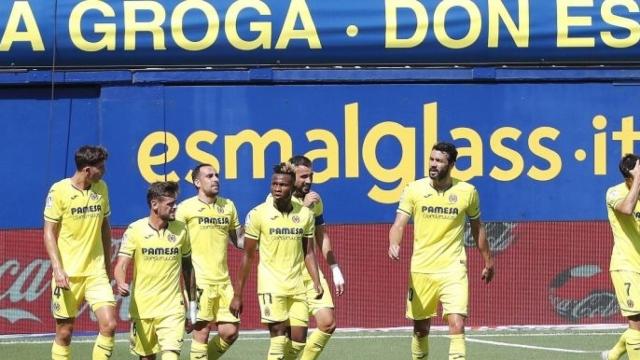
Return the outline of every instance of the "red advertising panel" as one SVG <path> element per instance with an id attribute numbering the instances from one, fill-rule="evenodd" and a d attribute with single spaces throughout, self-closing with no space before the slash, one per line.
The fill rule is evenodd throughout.
<path id="1" fill-rule="evenodd" d="M 468 325 L 474 326 L 590 324 L 597 323 L 623 323 L 609 279 L 608 268 L 612 240 L 608 224 L 604 222 L 538 222 L 534 223 L 487 223 L 487 231 L 495 255 L 497 275 L 493 283 L 486 285 L 479 280 L 483 264 L 478 251 L 469 246 L 470 314 Z M 355 327 L 372 328 L 410 326 L 410 322 L 404 318 L 406 287 L 411 249 L 411 228 L 406 231 L 400 262 L 393 262 L 387 257 L 389 224 L 370 224 L 366 225 L 335 225 L 328 228 L 346 280 L 346 293 L 341 297 L 334 296 L 339 327 Z M 50 313 L 50 292 L 51 268 L 43 244 L 41 230 L 1 230 L 0 238 L 0 334 L 31 333 L 46 333 L 54 331 L 54 323 Z M 256 271 L 254 267 L 246 293 L 242 324 L 245 329 L 261 328 L 255 291 Z M 76 325 L 76 331 L 94 331 L 98 328 L 86 304 L 81 310 Z M 128 299 L 118 299 L 119 331 L 128 331 Z M 229 256 L 230 268 L 234 279 L 242 253 L 232 248 Z M 118 246 L 123 229 L 115 229 L 114 234 L 114 254 Z M 325 264 L 321 261 L 323 269 L 330 279 Z M 467 235 L 466 243 L 472 245 Z M 442 324 L 440 318 L 434 323 Z"/>

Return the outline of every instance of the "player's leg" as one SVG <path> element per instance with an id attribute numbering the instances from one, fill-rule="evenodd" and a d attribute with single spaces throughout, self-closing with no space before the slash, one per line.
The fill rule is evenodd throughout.
<path id="1" fill-rule="evenodd" d="M 411 345 L 412 359 L 428 359 L 429 347 L 428 336 L 432 317 L 436 315 L 438 293 L 436 284 L 433 281 L 430 274 L 413 273 L 410 273 L 409 288 L 407 295 L 407 307 L 406 314 L 407 318 L 412 319 L 414 324 Z"/>
<path id="2" fill-rule="evenodd" d="M 196 360 L 207 359 L 208 346 L 207 344 L 211 329 L 210 323 L 215 319 L 214 310 L 213 308 L 215 300 L 214 296 L 211 292 L 211 286 L 204 285 L 202 288 L 198 287 L 197 290 L 197 299 L 198 305 L 197 316 L 197 321 L 193 325 L 191 349 L 190 350 L 190 360 Z"/>
<path id="3" fill-rule="evenodd" d="M 223 285 L 219 285 L 217 291 L 218 295 L 214 308 L 216 316 L 218 332 L 208 343 L 208 360 L 218 360 L 228 350 L 238 337 L 240 320 L 229 312 L 229 306 L 234 294 L 231 282 Z"/>
<path id="4" fill-rule="evenodd" d="M 163 317 L 156 320 L 155 324 L 158 342 L 162 354 L 161 357 L 162 360 L 178 360 L 180 352 L 182 347 L 185 328 L 185 315 L 184 310 L 180 312 Z"/>
<path id="5" fill-rule="evenodd" d="M 468 305 L 468 279 L 466 269 L 462 270 L 439 274 L 434 275 L 440 285 L 439 293 L 443 309 L 443 314 L 446 319 L 449 326 L 450 347 L 449 352 L 449 360 L 458 360 L 466 358 L 466 348 L 464 331 Z"/>
<path id="6" fill-rule="evenodd" d="M 69 283 L 70 289 L 66 290 L 56 286 L 55 280 L 52 279 L 51 285 L 52 307 L 53 316 L 56 322 L 56 333 L 51 350 L 51 356 L 53 360 L 66 360 L 71 358 L 70 344 L 71 342 L 78 306 L 82 301 L 84 294 L 84 285 L 85 283 L 83 278 L 69 277 Z"/>
<path id="7" fill-rule="evenodd" d="M 103 273 L 96 276 L 87 277 L 86 292 L 85 297 L 97 319 L 99 327 L 99 333 L 93 348 L 92 360 L 107 360 L 111 358 L 114 346 L 114 336 L 117 324 L 115 306 L 115 299 L 113 295 L 113 291 L 106 273 Z"/>
<path id="8" fill-rule="evenodd" d="M 314 360 L 318 358 L 334 332 L 336 327 L 335 311 L 330 289 L 324 276 L 320 273 L 322 286 L 324 291 L 322 299 L 314 299 L 315 291 L 312 281 L 305 281 L 305 285 L 307 290 L 307 300 L 310 312 L 316 318 L 317 329 L 311 333 L 306 342 L 304 350 L 300 360 Z"/>
<path id="9" fill-rule="evenodd" d="M 261 317 L 261 322 L 268 326 L 270 334 L 270 344 L 268 352 L 267 360 L 280 360 L 284 359 L 286 349 L 288 340 L 287 337 L 287 329 L 289 325 L 286 297 L 278 296 L 268 293 L 258 293 L 258 302 L 260 307 Z"/>
<path id="10" fill-rule="evenodd" d="M 309 309 L 307 301 L 307 295 L 302 293 L 288 298 L 288 310 L 290 326 L 289 333 L 291 342 L 289 347 L 286 352 L 285 357 L 286 360 L 295 360 L 305 347 L 307 335 L 308 325 Z"/>
<path id="11" fill-rule="evenodd" d="M 150 360 L 156 359 L 155 354 L 161 351 L 158 343 L 158 339 L 155 327 L 155 319 L 143 319 L 131 318 L 130 341 L 130 353 L 137 356 L 141 359 Z"/>
<path id="12" fill-rule="evenodd" d="M 611 271 L 610 273 L 621 312 L 629 321 L 629 327 L 623 334 L 614 347 L 607 353 L 607 359 L 617 360 L 626 352 L 630 360 L 640 359 L 640 289 L 637 284 L 640 284 L 640 274 L 634 272 L 624 271 Z M 619 344 L 624 341 L 624 348 Z"/>

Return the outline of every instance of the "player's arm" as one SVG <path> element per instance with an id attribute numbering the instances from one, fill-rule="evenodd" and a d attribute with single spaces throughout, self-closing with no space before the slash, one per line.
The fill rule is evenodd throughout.
<path id="1" fill-rule="evenodd" d="M 494 263 L 486 233 L 485 227 L 479 218 L 475 219 L 471 219 L 470 222 L 471 234 L 478 247 L 479 251 L 484 259 L 485 265 L 482 272 L 482 280 L 486 283 L 490 282 L 494 276 L 495 272 Z"/>
<path id="2" fill-rule="evenodd" d="M 45 248 L 50 259 L 53 271 L 53 274 L 57 287 L 69 290 L 69 281 L 68 276 L 63 268 L 60 253 L 57 244 L 57 238 L 59 230 L 59 223 L 52 222 L 44 220 L 44 240 Z"/>
<path id="3" fill-rule="evenodd" d="M 623 200 L 615 206 L 615 210 L 623 214 L 627 215 L 631 215 L 633 212 L 637 203 L 640 192 L 640 161 L 636 161 L 635 167 L 629 171 L 632 177 L 632 184 L 627 194 Z"/>
<path id="4" fill-rule="evenodd" d="M 107 275 L 110 280 L 112 279 L 111 265 L 112 253 L 112 237 L 110 223 L 108 217 L 104 217 L 101 229 L 102 242 L 104 254 L 105 268 Z"/>
<path id="5" fill-rule="evenodd" d="M 336 292 L 339 296 L 344 293 L 345 283 L 344 277 L 339 267 L 335 254 L 332 249 L 330 238 L 325 229 L 325 224 L 317 224 L 315 230 L 315 240 L 317 245 L 322 251 L 323 256 L 330 267 L 332 271 L 333 281 L 336 288 Z"/>
<path id="6" fill-rule="evenodd" d="M 232 245 L 238 249 L 243 249 L 244 247 L 244 228 L 241 226 L 237 228 L 229 230 L 228 234 L 229 236 L 229 241 Z"/>
<path id="7" fill-rule="evenodd" d="M 317 261 L 314 250 L 315 246 L 313 242 L 314 240 L 312 236 L 307 237 L 303 237 L 302 242 L 302 249 L 303 247 L 305 265 L 312 279 L 316 293 L 316 299 L 322 298 L 323 294 L 323 289 L 321 285 L 320 280 Z"/>
<path id="8" fill-rule="evenodd" d="M 240 269 L 234 291 L 234 296 L 229 307 L 230 312 L 237 317 L 241 314 L 243 307 L 243 293 L 245 289 L 247 279 L 249 275 L 255 257 L 257 244 L 257 239 L 250 237 L 245 237 L 244 243 L 245 247 L 243 257 L 241 261 Z"/>
<path id="9" fill-rule="evenodd" d="M 132 260 L 131 256 L 123 255 L 119 255 L 114 269 L 114 276 L 116 283 L 116 293 L 121 296 L 125 297 L 129 295 L 129 285 L 126 281 L 126 272 L 128 267 Z"/>
<path id="10" fill-rule="evenodd" d="M 410 217 L 409 215 L 401 211 L 397 211 L 394 222 L 389 231 L 389 248 L 388 253 L 389 257 L 393 260 L 400 260 L 400 245 L 402 241 L 405 228 L 409 221 Z"/>
<path id="11" fill-rule="evenodd" d="M 194 272 L 193 271 L 192 263 L 191 259 L 191 255 L 187 255 L 182 257 L 181 267 L 182 271 L 182 275 L 186 290 L 189 289 L 188 294 L 188 300 L 191 301 L 195 299 L 194 294 L 193 288 L 195 288 L 195 277 L 193 277 Z"/>

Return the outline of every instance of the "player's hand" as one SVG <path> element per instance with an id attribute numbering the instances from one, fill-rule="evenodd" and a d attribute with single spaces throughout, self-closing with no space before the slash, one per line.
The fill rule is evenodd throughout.
<path id="1" fill-rule="evenodd" d="M 70 290 L 69 279 L 68 275 L 67 274 L 64 270 L 60 269 L 54 269 L 53 271 L 53 275 L 56 283 L 56 287 L 66 290 Z"/>
<path id="2" fill-rule="evenodd" d="M 637 179 L 640 178 L 640 160 L 637 160 L 633 169 L 630 170 L 630 174 L 631 174 L 633 179 Z"/>
<path id="3" fill-rule="evenodd" d="M 122 283 L 116 282 L 116 291 L 117 295 L 119 295 L 123 297 L 125 297 L 129 296 L 130 293 L 128 284 L 124 282 Z"/>
<path id="4" fill-rule="evenodd" d="M 489 283 L 493 278 L 495 274 L 495 270 L 493 264 L 489 264 L 491 265 L 485 265 L 484 269 L 482 270 L 482 274 L 481 278 L 485 283 Z"/>
<path id="5" fill-rule="evenodd" d="M 319 194 L 314 191 L 311 191 L 305 195 L 304 200 L 303 202 L 304 206 L 309 208 L 311 207 L 316 203 L 320 201 L 320 197 Z"/>
<path id="6" fill-rule="evenodd" d="M 400 259 L 400 246 L 396 244 L 390 244 L 388 252 L 390 260 L 391 259 L 397 261 Z"/>
<path id="7" fill-rule="evenodd" d="M 318 300 L 322 298 L 324 293 L 324 289 L 322 287 L 320 283 L 316 283 L 318 284 L 314 284 L 314 289 L 316 293 L 315 299 Z"/>
<path id="8" fill-rule="evenodd" d="M 242 312 L 243 308 L 243 302 L 241 297 L 235 294 L 229 306 L 229 310 L 234 317 L 239 317 Z"/>
<path id="9" fill-rule="evenodd" d="M 339 264 L 334 264 L 330 266 L 333 274 L 333 280 L 337 295 L 340 296 L 344 293 L 345 287 L 345 280 L 343 275 L 338 265 Z"/>

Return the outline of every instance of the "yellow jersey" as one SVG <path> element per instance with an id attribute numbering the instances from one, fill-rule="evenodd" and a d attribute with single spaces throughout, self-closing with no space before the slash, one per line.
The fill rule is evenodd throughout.
<path id="1" fill-rule="evenodd" d="M 313 239 L 315 230 L 314 217 L 310 210 L 296 202 L 292 202 L 293 210 L 288 213 L 282 213 L 274 207 L 273 202 L 267 201 L 251 210 L 247 217 L 247 222 L 245 226 L 245 237 L 253 239 L 259 242 L 260 260 L 258 267 L 258 293 L 270 293 L 278 295 L 294 295 L 306 292 L 303 280 L 302 267 L 304 267 L 304 254 L 302 246 L 303 237 Z"/>
<path id="2" fill-rule="evenodd" d="M 453 271 L 466 268 L 466 253 L 464 247 L 464 226 L 466 218 L 479 219 L 480 215 L 479 196 L 474 186 L 468 183 L 454 179 L 450 188 L 442 192 L 437 191 L 432 185 L 430 178 L 423 178 L 407 185 L 402 194 L 397 211 L 413 217 L 414 225 L 414 237 L 413 254 L 411 260 L 411 271 L 421 273 L 436 273 Z"/>
<path id="3" fill-rule="evenodd" d="M 615 210 L 615 207 L 624 200 L 629 191 L 625 183 L 621 183 L 608 189 L 606 195 L 606 200 L 608 216 L 614 239 L 614 244 L 611 257 L 610 270 L 625 270 L 629 271 L 640 272 L 640 203 L 636 203 L 632 215 L 625 215 Z"/>
<path id="4" fill-rule="evenodd" d="M 227 248 L 229 232 L 234 232 L 240 227 L 236 207 L 231 200 L 218 196 L 215 203 L 207 204 L 195 196 L 182 202 L 178 207 L 176 214 L 176 219 L 185 223 L 188 231 L 192 249 L 192 260 L 196 276 L 196 284 L 211 285 L 230 281 L 227 258 Z"/>
<path id="5" fill-rule="evenodd" d="M 102 180 L 91 185 L 88 190 L 79 189 L 72 185 L 71 179 L 67 178 L 53 184 L 47 196 L 44 211 L 44 220 L 50 222 L 59 224 L 59 230 L 57 243 L 63 268 L 68 276 L 87 276 L 100 273 L 105 271 L 104 251 L 101 232 L 104 218 L 110 215 L 110 207 L 107 184 Z"/>
<path id="6" fill-rule="evenodd" d="M 118 255 L 133 258 L 134 270 L 130 308 L 129 310 L 131 317 L 142 319 L 161 317 L 178 313 L 184 312 L 184 303 L 180 285 L 181 267 L 182 258 L 190 256 L 191 252 L 190 244 L 185 224 L 179 221 L 169 221 L 167 228 L 158 231 L 151 227 L 148 218 L 143 218 L 129 225 L 123 236 L 121 246 Z"/>

